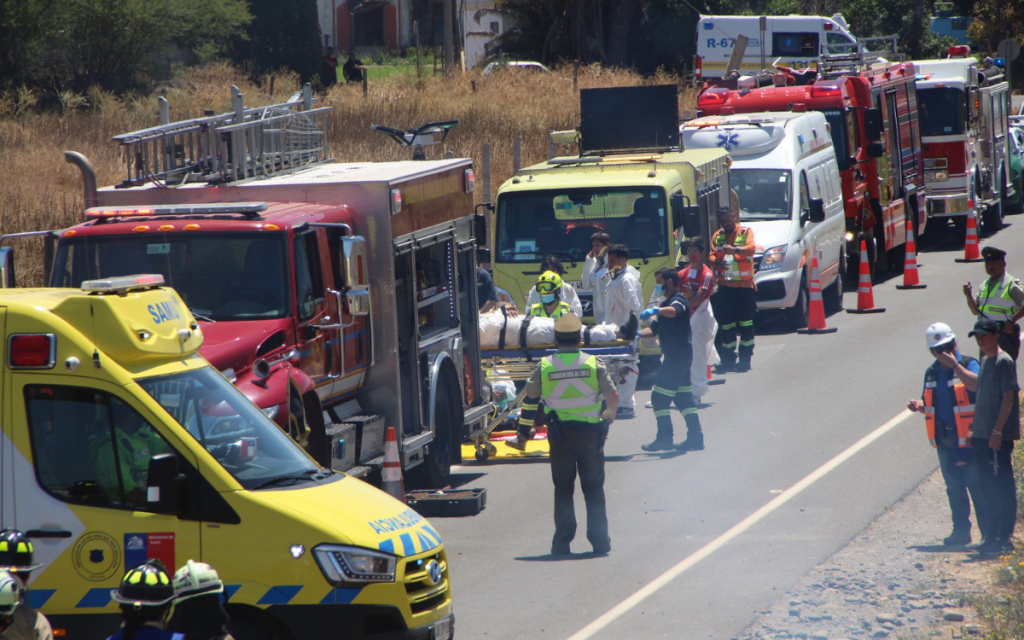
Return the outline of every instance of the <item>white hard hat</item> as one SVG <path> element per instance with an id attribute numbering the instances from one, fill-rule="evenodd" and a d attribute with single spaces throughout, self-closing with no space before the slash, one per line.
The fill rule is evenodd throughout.
<path id="1" fill-rule="evenodd" d="M 17 608 L 21 603 L 23 588 L 21 581 L 15 576 L 5 570 L 0 570 L 0 615 L 7 616 L 12 616 Z"/>
<path id="2" fill-rule="evenodd" d="M 931 349 L 947 343 L 955 339 L 956 336 L 948 325 L 944 323 L 938 322 L 929 326 L 926 332 L 926 341 L 929 349 Z"/>
<path id="3" fill-rule="evenodd" d="M 176 571 L 173 580 L 173 586 L 176 599 L 180 601 L 208 593 L 223 593 L 224 585 L 217 572 L 212 566 L 206 563 L 196 562 L 190 559 L 187 564 Z"/>

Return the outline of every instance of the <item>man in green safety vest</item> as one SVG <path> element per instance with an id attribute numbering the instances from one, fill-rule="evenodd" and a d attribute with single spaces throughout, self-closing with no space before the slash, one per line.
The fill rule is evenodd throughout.
<path id="1" fill-rule="evenodd" d="M 550 450 L 551 472 L 555 490 L 555 531 L 551 548 L 552 555 L 568 555 L 577 527 L 573 498 L 575 479 L 579 475 L 587 512 L 587 536 L 596 554 L 607 554 L 610 550 L 604 490 L 604 461 L 603 446 L 609 426 L 614 420 L 619 402 L 616 386 L 604 366 L 598 363 L 596 357 L 580 351 L 581 320 L 575 314 L 567 313 L 558 319 L 554 324 L 557 353 L 543 358 L 534 370 L 526 385 L 526 396 L 519 421 L 519 432 L 515 443 L 506 443 L 521 450 L 535 432 L 533 426 L 539 403 L 543 398 Z"/>
<path id="2" fill-rule="evenodd" d="M 999 330 L 999 348 L 1006 352 L 1016 364 L 1020 348 L 1020 339 L 1018 322 L 1024 314 L 1024 286 L 1021 281 L 1006 272 L 1005 251 L 990 246 L 982 249 L 981 254 L 985 262 L 986 272 L 989 276 L 980 289 L 977 298 L 973 297 L 971 283 L 964 284 L 963 290 L 969 307 L 973 315 L 990 318 L 997 323 Z"/>

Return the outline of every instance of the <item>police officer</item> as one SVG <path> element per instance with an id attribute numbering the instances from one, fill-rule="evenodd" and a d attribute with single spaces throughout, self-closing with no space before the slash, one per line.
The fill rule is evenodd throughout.
<path id="1" fill-rule="evenodd" d="M 27 601 L 27 586 L 31 572 L 42 567 L 43 564 L 34 562 L 34 547 L 32 542 L 23 532 L 13 529 L 5 529 L 0 532 L 0 568 L 10 573 L 22 586 L 18 593 L 21 598 L 20 605 L 11 613 L 7 628 L 0 636 L 0 638 L 19 640 L 52 640 L 53 636 L 50 623 L 43 615 L 32 608 Z"/>
<path id="2" fill-rule="evenodd" d="M 552 271 L 546 271 L 539 278 L 535 288 L 540 296 L 540 302 L 531 305 L 528 310 L 528 315 L 554 318 L 556 319 L 566 314 L 571 314 L 571 308 L 569 303 L 561 299 L 562 291 L 562 279 L 558 274 Z"/>
<path id="3" fill-rule="evenodd" d="M 160 560 L 151 559 L 146 562 L 131 569 L 125 574 L 119 588 L 111 591 L 111 598 L 120 604 L 123 619 L 122 628 L 107 640 L 184 640 L 184 636 L 167 630 L 165 626 L 175 597 L 172 581 L 164 565 Z"/>
<path id="4" fill-rule="evenodd" d="M 210 564 L 190 560 L 176 571 L 173 580 L 175 599 L 174 613 L 168 628 L 184 635 L 186 640 L 234 640 L 226 628 L 230 618 L 223 605 L 224 585 L 217 572 Z"/>
<path id="5" fill-rule="evenodd" d="M 972 286 L 969 282 L 962 288 L 972 314 L 995 320 L 999 329 L 999 348 L 1006 352 L 1016 363 L 1020 348 L 1020 339 L 1018 322 L 1024 314 L 1024 286 L 1021 281 L 1006 273 L 1005 251 L 990 246 L 982 249 L 981 254 L 985 262 L 985 269 L 989 277 L 982 286 L 976 299 L 972 297 Z"/>
<path id="6" fill-rule="evenodd" d="M 716 212 L 720 228 L 713 237 L 709 260 L 716 274 L 718 289 L 711 298 L 716 317 L 720 324 L 721 347 L 719 351 L 722 371 L 750 371 L 755 342 L 753 322 L 756 311 L 756 286 L 754 282 L 753 257 L 755 249 L 753 229 L 741 226 L 731 207 L 722 207 Z M 737 326 L 739 335 L 737 340 Z"/>
<path id="7" fill-rule="evenodd" d="M 652 389 L 652 404 L 657 422 L 657 435 L 653 442 L 642 446 L 643 451 L 654 452 L 674 449 L 683 450 L 704 450 L 703 434 L 692 395 L 691 378 L 692 351 L 689 307 L 685 298 L 679 291 L 679 273 L 673 268 L 663 268 L 656 273 L 655 295 L 663 295 L 665 299 L 661 307 L 645 309 L 640 318 L 648 323 L 650 328 L 642 330 L 641 337 L 658 336 L 663 356 L 663 362 L 654 379 Z M 687 439 L 677 445 L 673 445 L 673 429 L 670 406 L 673 401 L 683 417 L 687 427 Z"/>
<path id="8" fill-rule="evenodd" d="M 550 553 L 557 555 L 568 554 L 577 528 L 573 498 L 575 479 L 579 475 L 587 512 L 587 536 L 596 554 L 607 554 L 610 550 L 604 490 L 604 458 L 603 447 L 608 427 L 614 420 L 619 401 L 619 397 L 612 379 L 595 357 L 580 351 L 581 319 L 569 312 L 555 322 L 555 338 L 558 352 L 542 359 L 533 372 L 525 387 L 526 394 L 519 425 L 521 439 L 524 429 L 531 432 L 539 402 L 543 398 L 547 420 L 551 468 L 555 499 L 555 530 Z M 602 396 L 608 407 L 602 410 Z"/>

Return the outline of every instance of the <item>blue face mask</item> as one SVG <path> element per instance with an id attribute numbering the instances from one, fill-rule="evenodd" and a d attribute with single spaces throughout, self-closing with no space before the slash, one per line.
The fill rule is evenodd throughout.
<path id="1" fill-rule="evenodd" d="M 543 304 L 552 304 L 555 300 L 555 294 L 541 294 L 540 298 Z"/>
<path id="2" fill-rule="evenodd" d="M 663 284 L 655 284 L 654 289 L 654 294 L 658 296 L 663 296 L 665 293 Z"/>

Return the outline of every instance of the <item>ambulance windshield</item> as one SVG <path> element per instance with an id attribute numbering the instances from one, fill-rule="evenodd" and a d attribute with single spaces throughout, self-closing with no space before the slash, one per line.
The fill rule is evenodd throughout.
<path id="1" fill-rule="evenodd" d="M 961 90 L 956 88 L 927 88 L 917 90 L 922 137 L 929 136 L 954 135 L 964 133 L 966 109 L 965 93 Z"/>
<path id="2" fill-rule="evenodd" d="M 208 366 L 190 372 L 137 380 L 139 385 L 194 438 L 246 489 L 257 489 L 263 486 L 285 486 L 305 483 L 321 471 L 302 451 L 296 443 L 224 377 Z"/>
<path id="3" fill-rule="evenodd" d="M 162 274 L 167 285 L 175 289 L 195 316 L 201 320 L 255 320 L 279 318 L 289 316 L 287 249 L 284 232 L 257 232 L 90 235 L 60 238 L 50 286 L 78 288 L 83 281 L 142 273 Z"/>
<path id="4" fill-rule="evenodd" d="M 666 205 L 663 189 L 634 187 L 612 188 L 593 188 L 546 190 L 502 194 L 499 204 L 496 245 L 498 262 L 538 262 L 549 253 L 563 261 L 584 261 L 591 248 L 590 239 L 597 232 L 607 232 L 614 242 L 624 244 L 638 257 L 662 256 L 668 253 Z"/>
<path id="5" fill-rule="evenodd" d="M 734 167 L 730 171 L 730 181 L 732 189 L 737 193 L 740 203 L 740 221 L 771 220 L 790 219 L 792 210 L 791 199 L 792 189 L 791 174 L 790 170 L 762 169 L 738 169 Z"/>

